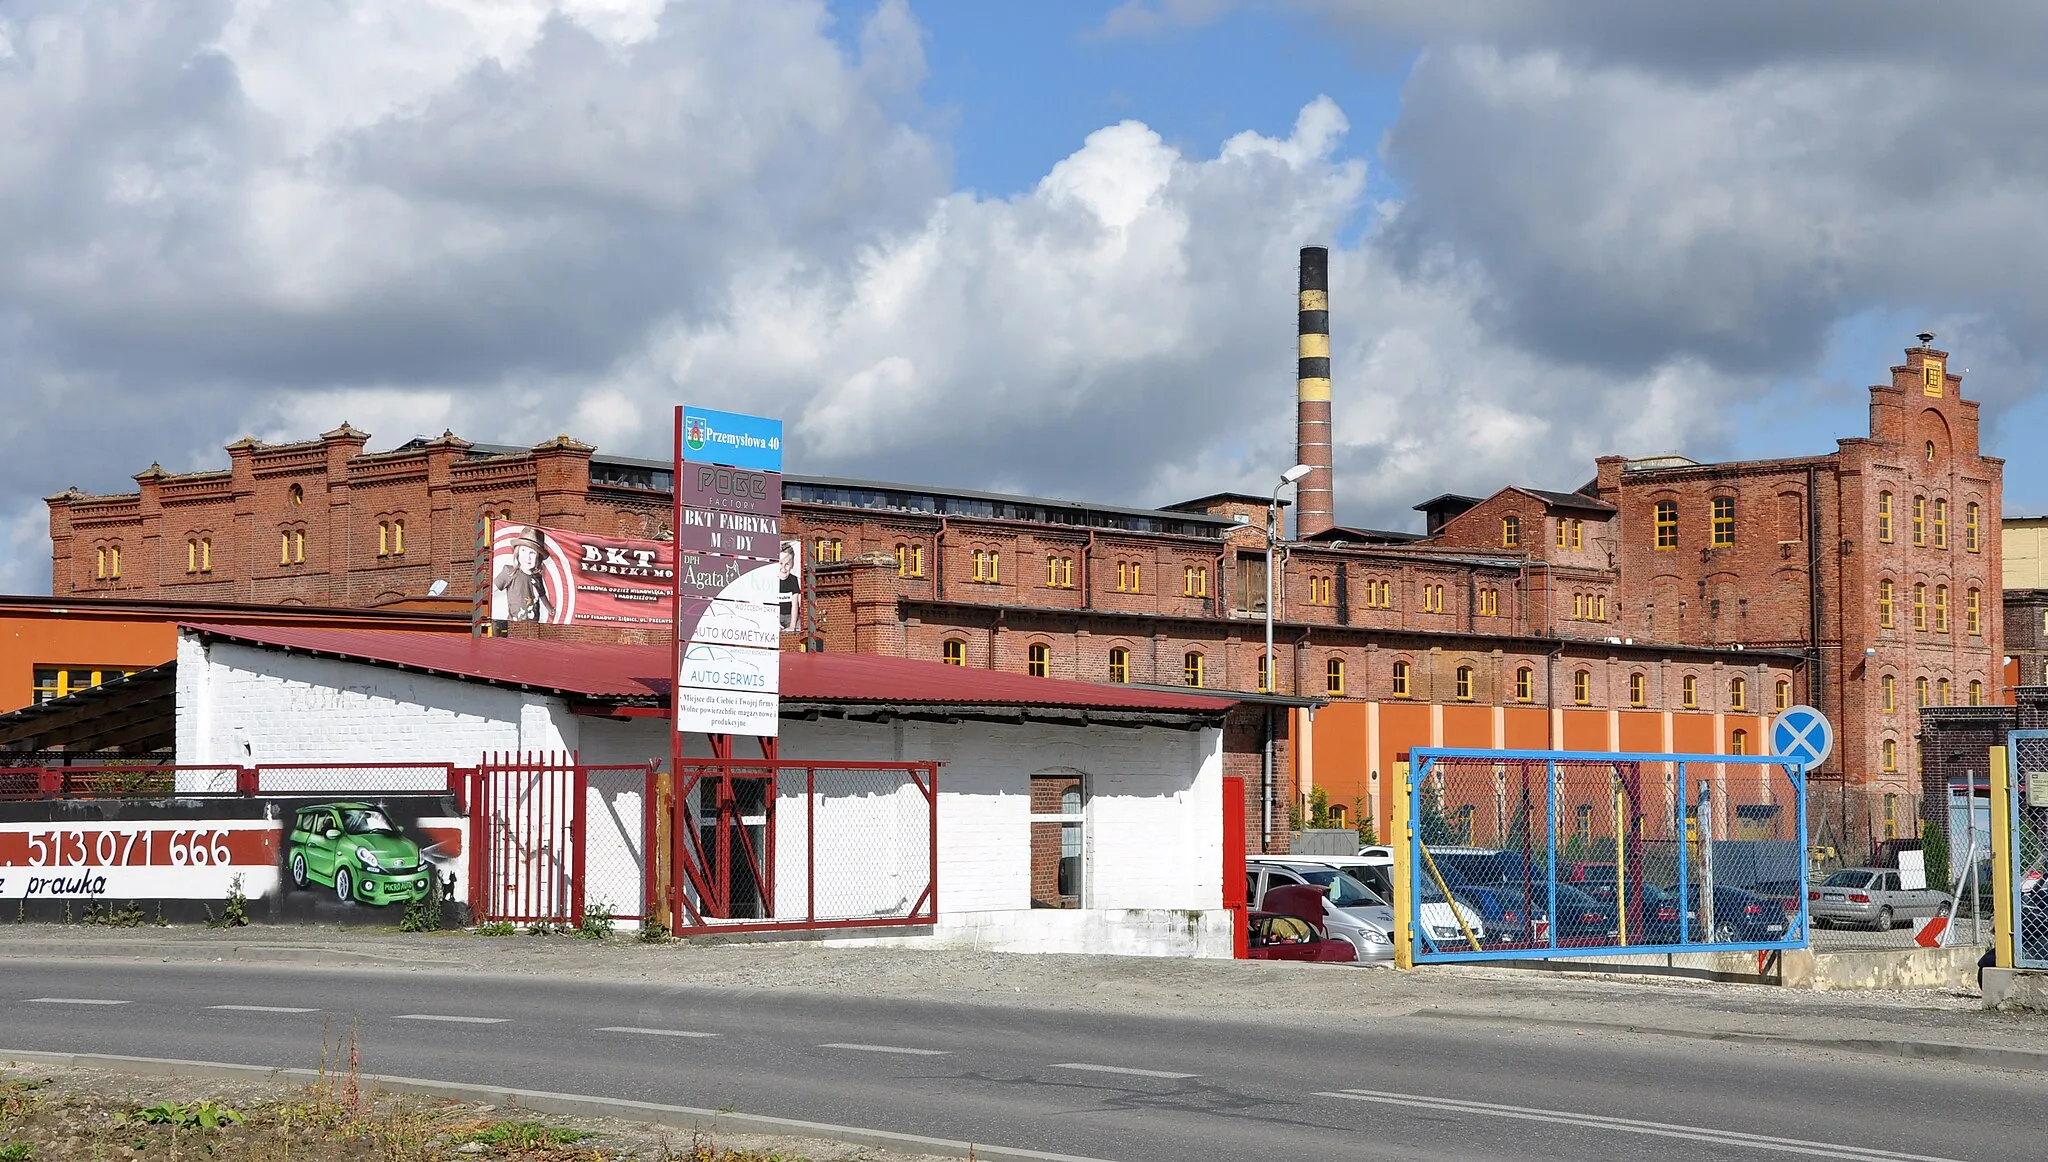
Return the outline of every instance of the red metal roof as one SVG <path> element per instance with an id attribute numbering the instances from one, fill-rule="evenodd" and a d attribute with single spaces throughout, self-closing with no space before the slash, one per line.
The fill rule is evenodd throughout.
<path id="1" fill-rule="evenodd" d="M 521 686 L 603 701 L 652 699 L 665 705 L 671 683 L 672 647 L 467 637 L 438 633 L 185 623 L 181 628 L 222 640 L 349 659 L 460 678 Z M 1169 693 L 1126 686 L 1058 680 L 875 655 L 784 652 L 781 659 L 780 696 L 786 702 L 826 701 L 889 704 L 1034 706 L 1217 714 L 1236 701 L 1224 694 Z"/>

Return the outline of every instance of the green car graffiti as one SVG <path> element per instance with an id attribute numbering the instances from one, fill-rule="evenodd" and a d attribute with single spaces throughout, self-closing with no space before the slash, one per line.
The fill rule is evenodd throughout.
<path id="1" fill-rule="evenodd" d="M 434 871 L 422 858 L 419 846 L 394 826 L 380 808 L 365 802 L 335 802 L 299 809 L 286 842 L 292 886 L 302 889 L 313 883 L 332 887 L 340 901 L 380 905 L 417 900 L 427 895 Z"/>

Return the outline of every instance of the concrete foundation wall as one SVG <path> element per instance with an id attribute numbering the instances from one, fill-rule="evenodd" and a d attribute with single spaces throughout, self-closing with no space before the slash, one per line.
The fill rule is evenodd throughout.
<path id="1" fill-rule="evenodd" d="M 1023 910 L 961 913 L 941 912 L 939 923 L 928 931 L 898 936 L 826 936 L 833 946 L 969 949 L 1015 953 L 1061 953 L 1230 959 L 1233 954 L 1234 916 L 1219 908 L 1204 910 L 1137 909 Z"/>

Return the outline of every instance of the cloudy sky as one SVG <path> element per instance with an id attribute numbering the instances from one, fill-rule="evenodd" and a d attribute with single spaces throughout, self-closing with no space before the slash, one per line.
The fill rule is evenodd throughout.
<path id="1" fill-rule="evenodd" d="M 290 441 L 351 420 L 381 448 L 448 427 L 475 441 L 531 443 L 564 431 L 618 453 L 665 455 L 668 408 L 682 401 L 785 416 L 793 470 L 1150 504 L 1267 483 L 1291 461 L 1294 251 L 1306 241 L 1331 244 L 1340 517 L 1410 528 L 1416 499 L 1512 481 L 1573 488 L 1598 454 L 1776 455 L 1822 451 L 1864 427 L 1864 393 L 1921 328 L 1935 330 L 1985 407 L 1988 447 L 2008 458 L 2007 512 L 2046 511 L 2048 233 L 2036 222 L 2048 200 L 2048 6 L 1991 0 L 1939 12 L 1897 0 L 1724 0 L 1709 6 L 1614 0 L 637 0 L 9 0 L 0 24 L 0 592 L 48 591 L 47 492 L 129 490 L 137 470 L 217 468 L 237 436 Z"/>

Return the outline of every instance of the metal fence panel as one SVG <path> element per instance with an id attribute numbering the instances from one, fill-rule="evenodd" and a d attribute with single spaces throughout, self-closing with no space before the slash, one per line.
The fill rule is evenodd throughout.
<path id="1" fill-rule="evenodd" d="M 579 924 L 582 918 L 581 862 L 585 847 L 578 827 L 587 781 L 571 757 L 495 757 L 477 770 L 471 795 L 472 829 L 471 908 L 477 920 L 543 924 Z"/>
<path id="2" fill-rule="evenodd" d="M 267 795 L 363 794 L 397 792 L 447 792 L 457 786 L 452 763 L 394 763 L 259 764 L 252 768 L 255 774 L 254 792 Z"/>
<path id="3" fill-rule="evenodd" d="M 2048 970 L 2048 882 L 2048 794 L 2048 730 L 2012 731 L 2007 738 L 2010 768 L 2016 775 L 2009 819 L 2005 823 L 2012 829 L 2011 866 L 2013 878 L 2011 898 L 2017 914 L 2014 945 L 2015 962 L 2019 967 Z"/>
<path id="4" fill-rule="evenodd" d="M 1804 945 L 1808 929 L 1804 782 L 1799 764 L 1767 756 L 1416 749 L 1409 785 L 1412 932 L 1417 962 L 1788 948 Z"/>
<path id="5" fill-rule="evenodd" d="M 685 762 L 677 773 L 674 824 L 674 929 L 678 934 L 925 924 L 936 921 L 937 764 L 811 763 L 788 761 Z"/>

